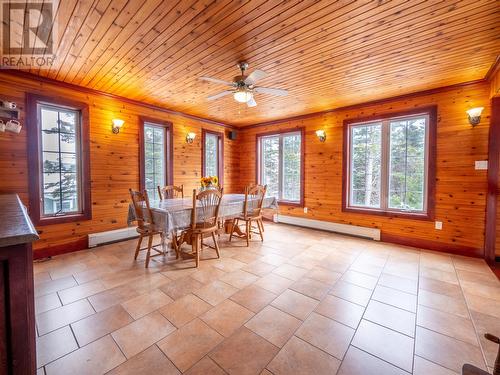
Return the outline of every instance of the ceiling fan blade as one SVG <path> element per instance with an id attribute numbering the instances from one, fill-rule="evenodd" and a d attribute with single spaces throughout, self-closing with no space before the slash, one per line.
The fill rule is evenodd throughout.
<path id="1" fill-rule="evenodd" d="M 246 103 L 248 107 L 253 107 L 257 106 L 257 104 L 254 98 L 253 97 Z"/>
<path id="2" fill-rule="evenodd" d="M 224 96 L 229 95 L 233 93 L 234 92 L 230 90 L 226 90 L 214 95 L 212 95 L 207 97 L 208 100 L 215 100 Z"/>
<path id="3" fill-rule="evenodd" d="M 262 87 L 257 87 L 253 89 L 255 91 L 253 92 L 262 93 L 275 95 L 282 96 L 286 96 L 288 95 L 288 91 L 283 89 L 272 88 Z"/>
<path id="4" fill-rule="evenodd" d="M 221 80 L 216 78 L 201 76 L 203 77 L 199 77 L 200 80 L 202 80 L 214 83 L 223 84 L 229 86 L 234 86 L 234 83 L 232 82 Z"/>
<path id="5" fill-rule="evenodd" d="M 267 75 L 267 73 L 261 70 L 257 70 L 254 70 L 244 81 L 245 84 L 249 85 L 253 85 L 259 80 L 266 77 Z"/>

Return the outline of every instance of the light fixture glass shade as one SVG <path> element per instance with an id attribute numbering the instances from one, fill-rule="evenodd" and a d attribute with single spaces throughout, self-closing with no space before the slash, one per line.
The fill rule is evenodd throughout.
<path id="1" fill-rule="evenodd" d="M 253 96 L 252 92 L 242 89 L 237 91 L 234 94 L 234 99 L 239 102 L 241 103 L 245 103 L 247 102 L 253 98 Z"/>
<path id="2" fill-rule="evenodd" d="M 326 132 L 324 130 L 320 129 L 321 130 L 316 130 L 316 134 L 320 141 L 323 142 L 326 140 Z"/>
<path id="3" fill-rule="evenodd" d="M 481 116 L 482 112 L 484 108 L 485 107 L 478 107 L 467 110 L 466 112 L 470 117 L 474 117 Z"/>
<path id="4" fill-rule="evenodd" d="M 112 129 L 113 133 L 118 134 L 120 130 L 124 123 L 124 120 L 118 119 L 113 119 L 112 122 Z"/>
<path id="5" fill-rule="evenodd" d="M 187 133 L 186 138 L 186 142 L 190 144 L 193 143 L 194 140 L 196 136 L 196 133 L 192 132 L 188 132 L 190 133 Z"/>

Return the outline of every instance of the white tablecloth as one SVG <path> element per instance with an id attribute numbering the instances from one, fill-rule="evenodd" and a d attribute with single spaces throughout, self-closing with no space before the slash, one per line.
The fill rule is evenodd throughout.
<path id="1" fill-rule="evenodd" d="M 154 223 L 168 233 L 172 231 L 189 227 L 191 219 L 192 203 L 192 197 L 178 198 L 162 200 L 150 201 L 151 211 L 152 209 Z M 219 215 L 221 217 L 227 219 L 240 215 L 243 211 L 245 194 L 223 194 Z M 275 197 L 265 197 L 263 204 L 263 208 L 277 209 L 278 205 Z M 129 204 L 128 220 L 129 226 L 136 219 L 133 204 Z"/>

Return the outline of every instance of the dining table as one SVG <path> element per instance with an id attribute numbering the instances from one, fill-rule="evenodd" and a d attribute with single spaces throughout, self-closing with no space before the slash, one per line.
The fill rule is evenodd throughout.
<path id="1" fill-rule="evenodd" d="M 155 226 L 159 228 L 166 234 L 173 234 L 177 231 L 185 229 L 190 226 L 193 206 L 193 197 L 185 197 L 183 198 L 176 198 L 160 200 L 156 199 L 150 200 L 150 206 Z M 219 210 L 219 217 L 223 220 L 227 222 L 243 213 L 245 198 L 245 194 L 223 194 Z M 278 205 L 276 197 L 265 196 L 263 202 L 262 209 L 277 209 Z M 130 226 L 136 219 L 136 215 L 132 202 L 128 210 L 128 217 L 127 221 Z M 235 232 L 239 233 L 239 228 L 235 228 Z"/>

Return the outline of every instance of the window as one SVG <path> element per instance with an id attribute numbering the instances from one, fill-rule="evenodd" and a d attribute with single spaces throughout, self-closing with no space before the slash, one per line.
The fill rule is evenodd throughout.
<path id="1" fill-rule="evenodd" d="M 151 119 L 141 118 L 141 174 L 141 189 L 147 190 L 150 201 L 159 199 L 157 186 L 163 186 L 172 184 L 173 180 L 172 162 L 171 123 L 159 121 Z"/>
<path id="2" fill-rule="evenodd" d="M 223 141 L 224 137 L 223 133 L 214 132 L 203 129 L 202 134 L 202 176 L 217 176 L 219 180 L 219 184 L 222 185 L 224 171 L 223 164 Z"/>
<path id="3" fill-rule="evenodd" d="M 28 95 L 28 125 L 30 150 L 29 154 L 30 170 L 30 211 L 33 221 L 37 224 L 52 223 L 91 219 L 89 162 L 88 157 L 88 110 L 86 104 L 55 100 L 35 95 Z"/>
<path id="4" fill-rule="evenodd" d="M 303 198 L 303 130 L 294 130 L 280 133 L 275 133 L 259 135 L 257 137 L 258 160 L 257 164 L 257 181 L 263 185 L 267 185 L 267 196 L 274 196 L 282 203 L 302 204 Z"/>
<path id="5" fill-rule="evenodd" d="M 407 215 L 429 218 L 432 212 L 431 204 L 434 192 L 435 135 L 436 109 L 431 108 L 369 120 L 348 121 L 345 126 L 348 149 L 345 165 L 348 189 L 345 189 L 344 209 L 359 212 L 368 211 L 374 213 Z"/>

